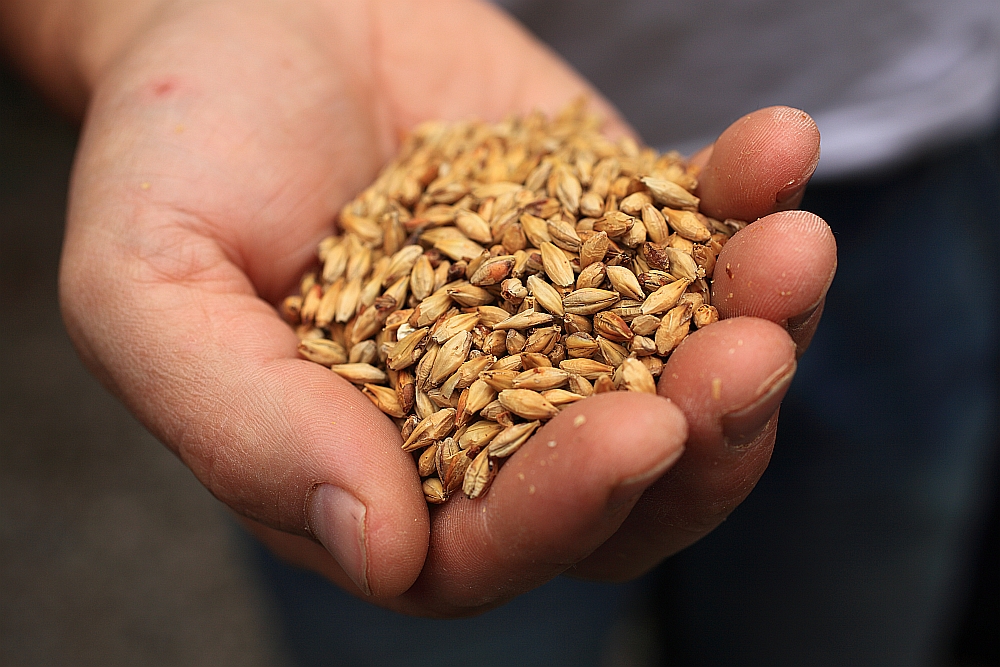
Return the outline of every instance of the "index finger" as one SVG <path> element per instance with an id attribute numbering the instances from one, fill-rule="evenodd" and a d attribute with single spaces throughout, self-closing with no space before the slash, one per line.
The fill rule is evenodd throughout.
<path id="1" fill-rule="evenodd" d="M 817 126 L 811 117 L 801 110 L 778 106 L 758 110 L 739 119 L 723 132 L 712 146 L 694 157 L 693 162 L 703 164 L 698 193 L 701 198 L 701 209 L 705 214 L 719 219 L 734 218 L 750 222 L 768 214 L 797 206 L 818 163 L 820 152 L 820 138 Z"/>

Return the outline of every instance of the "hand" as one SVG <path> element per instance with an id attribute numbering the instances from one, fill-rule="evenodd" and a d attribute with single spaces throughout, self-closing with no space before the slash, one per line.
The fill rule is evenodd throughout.
<path id="1" fill-rule="evenodd" d="M 86 363 L 218 498 L 235 510 L 279 554 L 320 571 L 345 588 L 385 607 L 416 614 L 458 616 L 495 606 L 565 571 L 609 581 L 634 577 L 712 529 L 744 498 L 766 467 L 773 441 L 777 406 L 813 329 L 836 264 L 834 242 L 824 222 L 805 212 L 772 213 L 792 202 L 816 166 L 819 134 L 806 114 L 785 108 L 766 109 L 739 121 L 706 154 L 700 195 L 713 216 L 759 220 L 734 238 L 720 257 L 715 300 L 726 320 L 693 334 L 673 355 L 660 382 L 661 396 L 605 394 L 570 408 L 550 422 L 506 464 L 485 499 L 460 499 L 427 511 L 411 456 L 402 452 L 396 427 L 353 387 L 296 355 L 296 337 L 272 307 L 293 288 L 341 205 L 366 185 L 394 151 L 399 134 L 421 119 L 479 117 L 491 119 L 537 107 L 552 113 L 583 91 L 592 94 L 614 134 L 629 131 L 581 79 L 497 10 L 471 1 L 313 2 L 179 1 L 158 3 L 91 76 L 93 89 L 73 180 L 61 284 L 66 323 Z"/>

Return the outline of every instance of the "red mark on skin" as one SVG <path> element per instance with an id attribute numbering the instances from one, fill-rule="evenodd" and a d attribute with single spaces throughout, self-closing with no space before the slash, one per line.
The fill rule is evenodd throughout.
<path id="1" fill-rule="evenodd" d="M 162 98 L 167 96 L 178 88 L 178 82 L 176 78 L 172 77 L 166 77 L 155 80 L 151 83 L 151 89 L 152 93 L 155 98 Z"/>

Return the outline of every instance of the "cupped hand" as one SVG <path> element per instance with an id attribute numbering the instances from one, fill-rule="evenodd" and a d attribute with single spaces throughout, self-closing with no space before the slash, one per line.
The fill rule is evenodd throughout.
<path id="1" fill-rule="evenodd" d="M 465 0 L 397 2 L 180 0 L 157 5 L 96 73 L 73 179 L 61 279 L 64 314 L 71 334 L 87 364 L 218 498 L 235 510 L 279 554 L 320 571 L 358 596 L 407 613 L 455 617 L 493 607 L 565 571 L 609 581 L 635 576 L 709 531 L 745 497 L 767 465 L 777 408 L 815 324 L 835 267 L 835 246 L 826 224 L 808 213 L 786 212 L 816 166 L 819 134 L 806 114 L 786 108 L 765 109 L 740 120 L 703 155 L 702 204 L 715 216 L 757 220 L 726 244 L 716 271 L 715 302 L 726 319 L 690 335 L 667 362 L 657 395 L 607 394 L 573 405 L 541 429 L 502 469 L 489 494 L 473 501 L 461 497 L 428 511 L 412 458 L 401 450 L 398 430 L 364 396 L 326 369 L 298 358 L 296 337 L 272 307 L 294 286 L 342 204 L 371 181 L 405 130 L 424 118 L 499 118 L 511 112 L 555 111 L 582 92 L 591 95 L 613 134 L 629 132 L 610 107 L 557 58 L 494 8 Z"/>

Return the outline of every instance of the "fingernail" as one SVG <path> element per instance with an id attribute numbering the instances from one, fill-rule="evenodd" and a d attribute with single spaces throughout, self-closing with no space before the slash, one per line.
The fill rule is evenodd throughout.
<path id="1" fill-rule="evenodd" d="M 776 210 L 780 211 L 792 209 L 797 207 L 803 199 L 808 179 L 797 181 L 790 184 L 776 193 L 775 198 Z"/>
<path id="2" fill-rule="evenodd" d="M 786 323 L 786 328 L 796 345 L 796 358 L 800 357 L 811 342 L 812 334 L 815 333 L 816 323 L 822 315 L 824 302 L 822 298 L 817 304 L 799 315 L 788 319 Z"/>
<path id="3" fill-rule="evenodd" d="M 825 293 L 817 302 L 798 315 L 791 317 L 787 320 L 787 329 L 800 329 L 816 316 L 817 312 L 822 313 L 821 306 L 823 306 L 825 301 Z"/>
<path id="4" fill-rule="evenodd" d="M 371 595 L 367 574 L 366 532 L 365 528 L 366 508 L 362 502 L 342 488 L 329 484 L 323 484 L 316 488 L 310 501 L 309 522 L 311 532 L 335 559 L 352 581 L 367 595 Z"/>
<path id="5" fill-rule="evenodd" d="M 805 173 L 798 179 L 793 180 L 775 194 L 776 210 L 788 210 L 798 207 L 802 200 L 807 186 L 819 162 L 819 149 L 817 145 L 817 151 L 814 156 L 811 163 L 806 169 Z"/>
<path id="6" fill-rule="evenodd" d="M 626 478 L 616 486 L 609 496 L 607 504 L 607 510 L 612 513 L 627 505 L 634 503 L 650 485 L 665 473 L 680 457 L 684 450 L 683 446 L 679 446 L 664 459 L 648 470 Z"/>
<path id="7" fill-rule="evenodd" d="M 777 371 L 760 385 L 753 399 L 746 405 L 723 414 L 721 420 L 724 439 L 727 445 L 736 448 L 745 446 L 751 443 L 760 435 L 779 406 L 793 378 L 797 365 L 793 361 Z"/>

